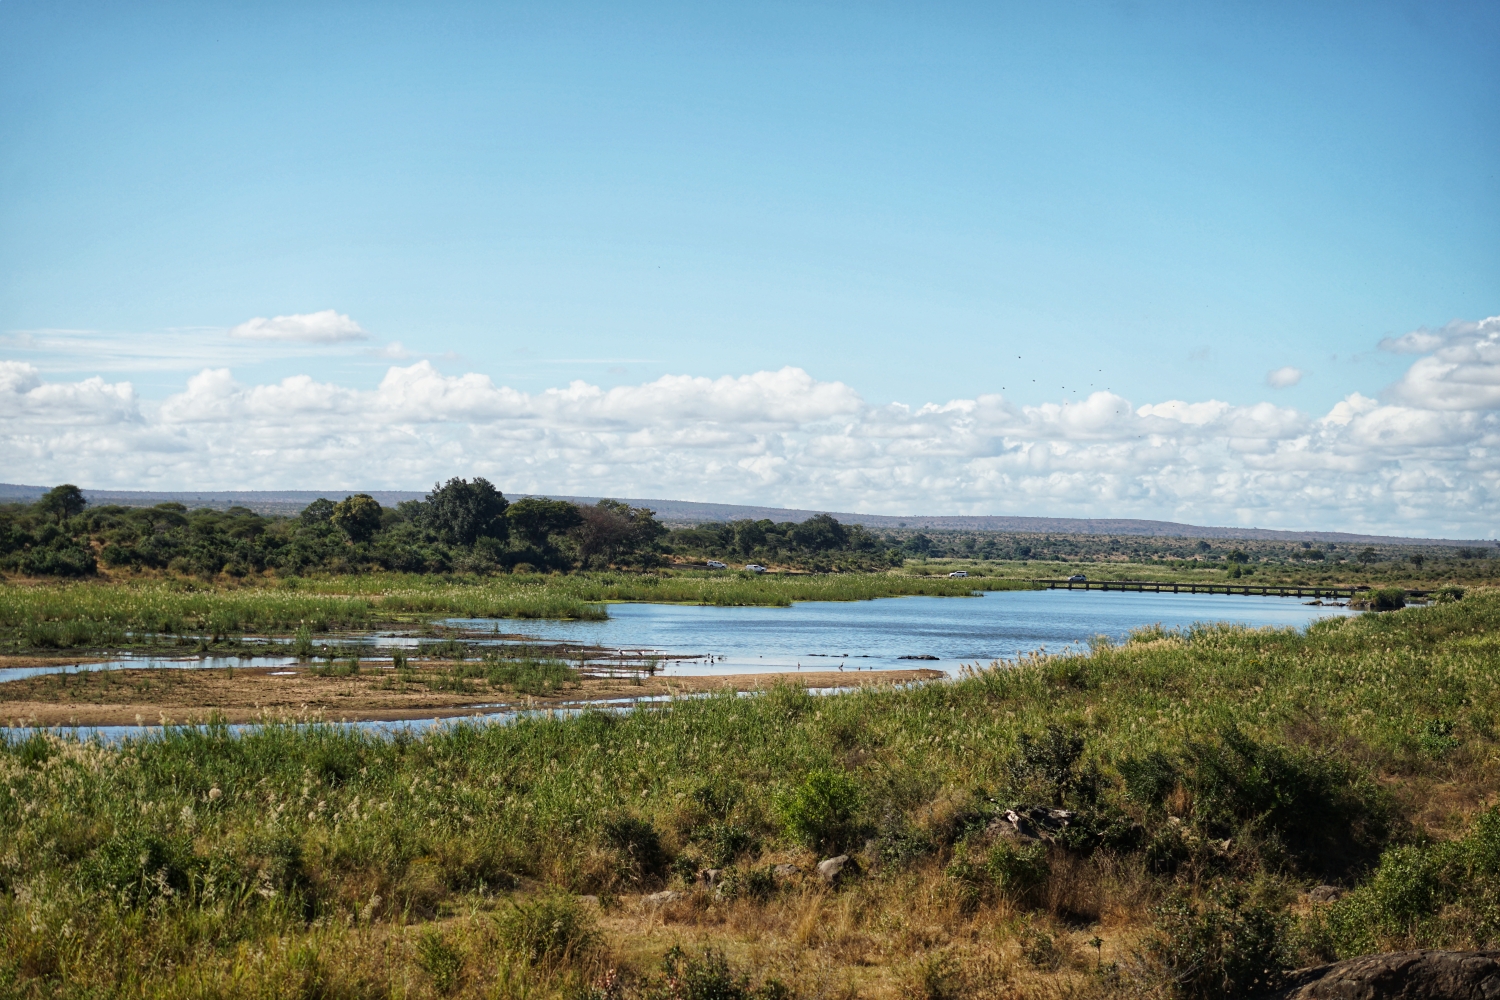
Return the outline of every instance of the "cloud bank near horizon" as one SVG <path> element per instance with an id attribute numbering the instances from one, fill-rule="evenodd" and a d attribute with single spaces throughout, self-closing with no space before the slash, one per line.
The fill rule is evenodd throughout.
<path id="1" fill-rule="evenodd" d="M 1135 403 L 1111 392 L 1097 392 L 1081 402 L 1023 407 L 995 394 L 916 407 L 870 404 L 843 382 L 818 381 L 797 367 L 718 379 L 671 375 L 644 384 L 605 389 L 579 381 L 540 393 L 519 392 L 480 374 L 444 375 L 426 361 L 390 368 L 376 389 L 360 391 L 298 375 L 273 384 L 243 385 L 225 368 L 205 368 L 163 402 L 142 401 L 129 382 L 50 381 L 26 362 L 0 361 L 0 458 L 8 480 L 49 484 L 66 480 L 97 488 L 211 489 L 286 488 L 420 488 L 451 475 L 486 475 L 507 491 L 676 498 L 892 513 L 1004 513 L 1070 516 L 1135 516 L 1210 523 L 1493 537 L 1500 498 L 1500 316 L 1386 340 L 1381 348 L 1418 355 L 1406 373 L 1377 400 L 1354 392 L 1320 416 L 1265 402 L 1240 407 L 1216 400 Z"/>

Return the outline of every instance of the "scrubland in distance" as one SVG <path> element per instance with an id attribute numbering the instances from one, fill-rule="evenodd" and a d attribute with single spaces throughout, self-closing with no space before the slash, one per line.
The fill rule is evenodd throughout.
<path id="1" fill-rule="evenodd" d="M 1264 988 L 1279 968 L 1382 948 L 1495 946 L 1500 935 L 1500 823 L 1495 814 L 1500 596 L 1485 591 L 1451 604 L 1318 623 L 1305 633 L 1220 627 L 1145 632 L 1075 658 L 1036 657 L 946 684 L 818 697 L 787 687 L 759 697 L 688 700 L 662 707 L 385 738 L 333 727 L 266 726 L 235 738 L 225 728 L 179 729 L 106 747 L 45 734 L 18 737 L 0 751 L 0 989 L 17 996 L 456 996 L 681 997 L 1238 996 Z M 1010 807 L 1067 808 L 1074 816 L 1048 843 L 1000 837 L 998 819 Z M 851 852 L 858 870 L 834 888 L 820 884 L 810 867 L 833 852 Z M 1306 891 L 1324 883 L 1353 891 L 1334 903 L 1312 902 Z M 715 889 L 695 880 L 707 868 L 720 871 Z M 670 890 L 681 894 L 653 905 L 642 894 Z"/>

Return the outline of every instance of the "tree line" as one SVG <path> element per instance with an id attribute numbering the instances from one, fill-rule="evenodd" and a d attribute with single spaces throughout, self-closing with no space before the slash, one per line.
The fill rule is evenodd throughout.
<path id="1" fill-rule="evenodd" d="M 384 507 L 366 493 L 315 501 L 294 517 L 265 516 L 240 506 L 226 510 L 190 509 L 176 502 L 144 507 L 89 505 L 77 486 L 60 485 L 33 504 L 0 505 L 0 569 L 29 575 L 88 576 L 102 566 L 118 569 L 162 570 L 202 576 L 244 576 L 269 570 L 292 573 L 386 570 L 413 572 L 484 572 L 652 567 L 662 562 L 665 529 L 651 510 L 605 499 L 591 507 L 537 497 L 511 502 L 482 476 L 469 480 L 456 477 L 436 486 L 424 499 Z"/>

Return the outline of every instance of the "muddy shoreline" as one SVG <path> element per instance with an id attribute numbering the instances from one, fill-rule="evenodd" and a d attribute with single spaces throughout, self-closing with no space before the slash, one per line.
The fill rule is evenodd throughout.
<path id="1" fill-rule="evenodd" d="M 634 699 L 697 695 L 725 690 L 752 691 L 788 683 L 807 688 L 857 687 L 932 681 L 946 676 L 931 669 L 863 671 L 814 670 L 710 676 L 599 676 L 586 673 L 548 693 L 526 693 L 489 684 L 481 679 L 455 681 L 443 663 L 426 663 L 404 671 L 372 665 L 353 675 L 331 676 L 306 666 L 285 667 L 97 670 L 47 674 L 0 683 L 0 726 L 103 726 L 203 722 L 215 717 L 231 724 L 275 720 L 392 721 L 473 716 L 516 710 L 579 707 L 592 703 L 626 703 Z M 86 658 L 0 657 L 0 668 L 86 663 Z"/>

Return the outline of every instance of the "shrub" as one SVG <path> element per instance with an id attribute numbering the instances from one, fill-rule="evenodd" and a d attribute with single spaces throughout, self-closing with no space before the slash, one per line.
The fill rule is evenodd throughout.
<path id="1" fill-rule="evenodd" d="M 720 951 L 708 947 L 695 957 L 674 945 L 663 958 L 663 979 L 648 981 L 640 992 L 641 1000 L 758 1000 L 788 1000 L 790 992 L 782 983 L 773 979 L 765 981 L 759 988 L 752 988 L 748 976 L 734 968 Z"/>
<path id="2" fill-rule="evenodd" d="M 1329 951 L 1340 956 L 1353 956 L 1389 946 L 1468 946 L 1493 939 L 1500 930 L 1500 817 L 1500 808 L 1493 808 L 1482 815 L 1471 832 L 1461 840 L 1427 846 L 1407 845 L 1386 850 L 1370 879 L 1330 908 L 1326 923 Z"/>
<path id="3" fill-rule="evenodd" d="M 766 899 L 775 894 L 777 884 L 771 866 L 749 867 L 729 866 L 723 870 L 722 878 L 717 889 L 717 894 L 724 899 L 748 898 L 753 899 Z"/>
<path id="4" fill-rule="evenodd" d="M 803 782 L 784 797 L 781 803 L 781 814 L 788 833 L 795 839 L 811 849 L 832 853 L 855 840 L 858 833 L 856 815 L 861 803 L 858 786 L 846 773 L 815 769 L 807 775 Z"/>
<path id="5" fill-rule="evenodd" d="M 1259 742 L 1232 726 L 1215 741 L 1189 742 L 1182 768 L 1185 782 L 1193 793 L 1193 818 L 1212 835 L 1259 839 L 1265 849 L 1284 851 L 1298 865 L 1320 871 L 1339 872 L 1371 859 L 1386 829 L 1386 811 L 1373 784 L 1346 762 L 1326 755 Z"/>
<path id="6" fill-rule="evenodd" d="M 1452 586 L 1445 586 L 1434 591 L 1431 596 L 1434 602 L 1439 604 L 1456 602 L 1463 599 L 1465 592 L 1464 587 Z"/>
<path id="7" fill-rule="evenodd" d="M 81 880 L 86 887 L 103 892 L 129 906 L 142 905 L 157 897 L 172 897 L 186 892 L 190 885 L 191 852 L 185 845 L 171 842 L 155 834 L 138 830 L 127 830 L 115 834 L 96 849 L 81 866 Z"/>
<path id="8" fill-rule="evenodd" d="M 454 990 L 458 985 L 462 967 L 462 957 L 436 930 L 427 930 L 420 938 L 418 944 L 418 965 L 432 977 L 434 989 L 440 994 L 446 995 Z"/>
<path id="9" fill-rule="evenodd" d="M 513 903 L 497 916 L 497 927 L 502 944 L 514 955 L 530 963 L 551 967 L 564 966 L 586 957 L 598 944 L 598 934 L 589 915 L 573 896 L 562 893 L 553 893 Z"/>
<path id="10" fill-rule="evenodd" d="M 966 995 L 962 968 L 952 956 L 942 951 L 928 956 L 915 963 L 900 986 L 899 994 L 902 1000 L 959 1000 Z"/>
<path id="11" fill-rule="evenodd" d="M 1213 893 L 1197 903 L 1180 894 L 1155 909 L 1156 925 L 1146 951 L 1162 967 L 1177 995 L 1198 1000 L 1225 1000 L 1273 990 L 1289 963 L 1289 923 L 1285 913 L 1247 899 L 1239 889 Z"/>
<path id="12" fill-rule="evenodd" d="M 722 776 L 715 776 L 693 790 L 692 795 L 693 802 L 711 816 L 720 820 L 726 820 L 745 793 L 741 785 Z"/>
<path id="13" fill-rule="evenodd" d="M 1039 738 L 1023 733 L 1019 739 L 1019 749 L 1009 768 L 1012 780 L 1020 790 L 1035 792 L 1044 796 L 1056 805 L 1061 805 L 1071 797 L 1090 802 L 1097 796 L 1098 774 L 1091 769 L 1081 771 L 1078 765 L 1085 747 L 1084 736 L 1069 733 L 1053 724 Z"/>
<path id="14" fill-rule="evenodd" d="M 1044 845 L 1036 843 L 1020 847 L 1001 841 L 991 849 L 985 861 L 985 871 L 998 891 L 1017 905 L 1027 906 L 1036 905 L 1038 896 L 1050 877 L 1050 869 Z"/>
<path id="15" fill-rule="evenodd" d="M 1119 770 L 1124 781 L 1127 795 L 1133 800 L 1148 807 L 1160 806 L 1178 783 L 1179 779 L 1177 768 L 1169 757 L 1160 751 L 1151 751 L 1143 756 L 1126 758 L 1119 763 Z"/>
<path id="16" fill-rule="evenodd" d="M 719 867 L 730 864 L 742 853 L 754 846 L 755 840 L 750 831 L 740 825 L 729 823 L 714 823 L 695 831 L 694 840 L 702 845 L 707 859 L 712 866 Z"/>
<path id="17" fill-rule="evenodd" d="M 1456 725 L 1450 720 L 1438 718 L 1429 720 L 1423 725 L 1418 734 L 1418 743 L 1424 753 L 1434 759 L 1441 759 L 1458 746 L 1460 742 L 1454 735 Z"/>
<path id="18" fill-rule="evenodd" d="M 1381 612 L 1400 610 L 1406 606 L 1406 593 L 1403 588 L 1391 587 L 1373 590 L 1364 595 L 1363 599 L 1360 603 L 1374 611 Z"/>
<path id="19" fill-rule="evenodd" d="M 636 882 L 660 875 L 664 872 L 670 860 L 662 846 L 659 833 L 649 822 L 630 816 L 624 816 L 607 820 L 603 830 L 605 843 L 619 855 L 628 878 Z"/>

